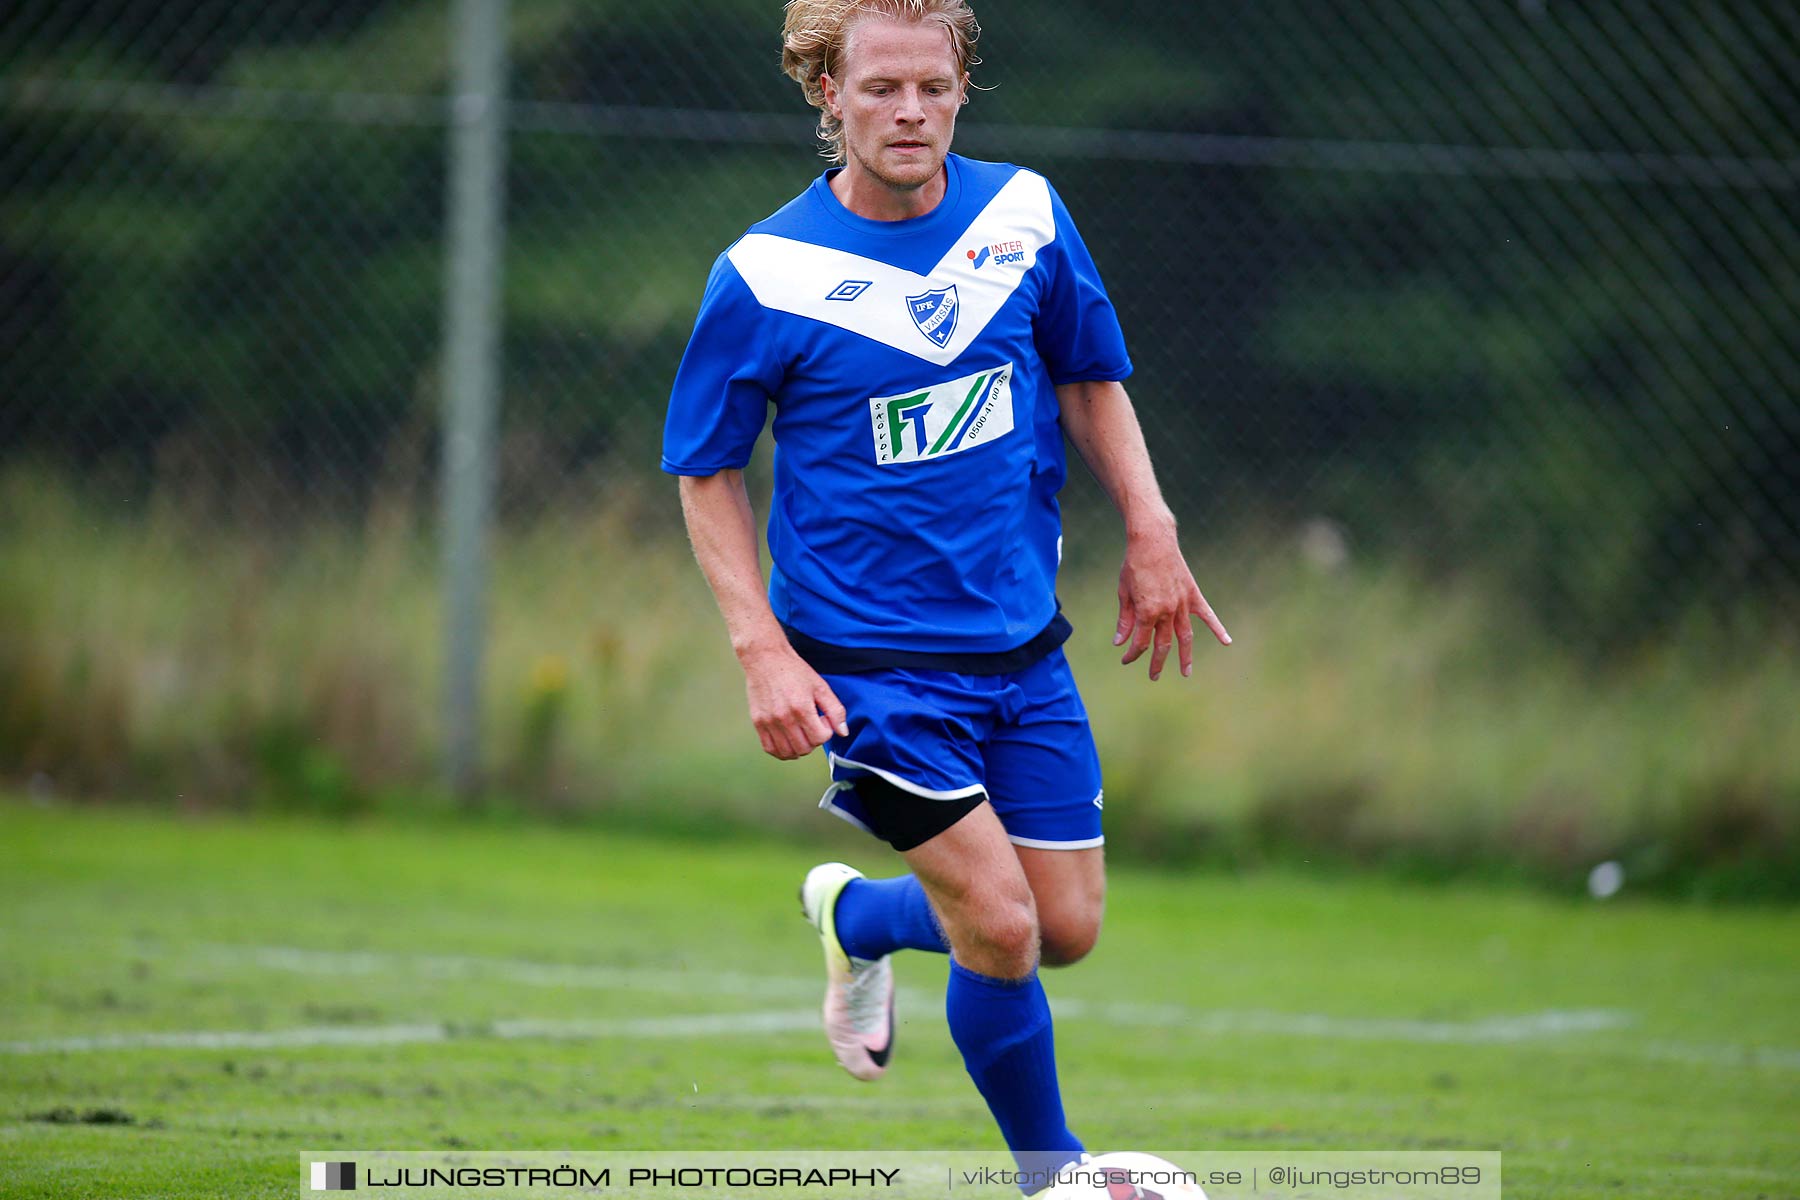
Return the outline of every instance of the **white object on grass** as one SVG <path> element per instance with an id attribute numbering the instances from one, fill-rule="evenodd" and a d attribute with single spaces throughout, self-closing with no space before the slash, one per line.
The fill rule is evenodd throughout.
<path id="1" fill-rule="evenodd" d="M 1603 900 L 1609 898 L 1618 892 L 1624 883 L 1625 875 L 1622 865 L 1616 861 L 1610 860 L 1596 865 L 1589 874 L 1587 882 L 1588 891 L 1593 898 Z"/>

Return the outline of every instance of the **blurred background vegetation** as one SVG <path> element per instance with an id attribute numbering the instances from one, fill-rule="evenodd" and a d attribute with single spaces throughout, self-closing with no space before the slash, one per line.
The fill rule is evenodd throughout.
<path id="1" fill-rule="evenodd" d="M 1781 4 L 1578 5 L 985 3 L 982 63 L 956 148 L 1044 170 L 1071 205 L 1120 307 L 1137 368 L 1131 388 L 1202 583 L 1239 640 L 1186 681 L 1150 685 L 1108 662 L 1117 521 L 1085 477 L 1070 487 L 1065 601 L 1106 764 L 1114 852 L 1232 864 L 1269 856 L 1527 876 L 1570 887 L 1611 858 L 1634 885 L 1710 896 L 1800 897 L 1800 233 L 1798 17 Z M 436 810 L 442 639 L 436 536 L 451 6 L 411 0 L 55 4 L 28 0 L 0 24 L 0 772 L 35 793 L 202 806 Z M 809 801 L 824 772 L 762 761 L 711 603 L 682 542 L 672 483 L 654 470 L 663 404 L 712 257 L 821 170 L 798 91 L 779 74 L 775 0 L 646 4 L 516 0 L 511 11 L 502 401 L 482 803 L 508 811 L 721 829 L 772 823 L 826 834 Z"/>

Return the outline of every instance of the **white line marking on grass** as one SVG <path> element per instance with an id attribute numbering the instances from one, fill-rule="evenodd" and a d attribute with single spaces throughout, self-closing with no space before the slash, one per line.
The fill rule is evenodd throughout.
<path id="1" fill-rule="evenodd" d="M 687 994 L 702 989 L 735 995 L 790 998 L 817 990 L 814 981 L 715 972 L 548 963 L 526 960 L 447 955 L 403 955 L 364 951 L 332 952 L 273 946 L 221 946 L 200 947 L 206 956 L 300 974 L 326 976 L 392 974 L 407 973 L 442 979 L 494 979 L 536 987 L 631 991 L 655 990 Z"/>
<path id="2" fill-rule="evenodd" d="M 29 1054 L 137 1049 L 275 1049 L 338 1045 L 395 1045 L 489 1038 L 504 1040 L 539 1039 L 587 1040 L 610 1038 L 685 1038 L 815 1032 L 820 1016 L 813 1010 L 785 1010 L 628 1019 L 509 1019 L 486 1022 L 422 1023 L 359 1027 L 320 1026 L 271 1031 L 181 1031 L 132 1033 L 0 1042 L 0 1053 Z"/>
<path id="3" fill-rule="evenodd" d="M 1658 1041 L 1634 1046 L 1635 1055 L 1648 1060 L 1730 1068 L 1764 1068 L 1800 1071 L 1800 1051 L 1771 1047 L 1711 1045 Z"/>
<path id="4" fill-rule="evenodd" d="M 373 1045 L 446 1040 L 446 1029 L 441 1025 L 416 1024 L 369 1027 L 304 1027 L 275 1031 L 183 1031 L 128 1033 L 16 1041 L 0 1043 L 0 1051 L 13 1054 L 28 1054 L 153 1048 L 182 1049 L 266 1049 L 331 1045 Z"/>
<path id="5" fill-rule="evenodd" d="M 525 1019 L 495 1021 L 493 1025 L 496 1036 L 509 1039 L 536 1037 L 558 1039 L 582 1039 L 616 1037 L 640 1037 L 673 1038 L 759 1034 L 814 1033 L 820 1028 L 819 1012 L 808 1009 L 687 1015 L 656 1018 L 547 1020 Z"/>
<path id="6" fill-rule="evenodd" d="M 188 1031 L 127 1033 L 0 1042 L 0 1053 L 29 1054 L 130 1049 L 267 1049 L 336 1045 L 388 1045 L 484 1038 L 533 1039 L 677 1038 L 774 1035 L 817 1031 L 817 1010 L 778 1010 L 614 1019 L 456 1021 L 378 1026 L 320 1026 L 271 1031 Z M 1196 1009 L 1178 1005 L 1149 1005 L 1066 998 L 1052 1002 L 1057 1019 L 1101 1021 L 1110 1025 L 1176 1028 L 1207 1036 L 1242 1035 L 1466 1045 L 1501 1045 L 1551 1041 L 1630 1028 L 1637 1020 L 1632 1013 L 1610 1009 L 1562 1010 L 1462 1020 L 1345 1017 L 1317 1014 Z M 434 979 L 494 979 L 529 986 L 625 991 L 712 992 L 742 997 L 816 995 L 813 980 L 651 968 L 592 966 L 485 957 L 318 951 L 290 947 L 213 945 L 199 948 L 204 955 L 225 961 L 318 976 L 409 974 Z M 1800 1049 L 1640 1041 L 1616 1045 L 1568 1044 L 1562 1047 L 1596 1054 L 1728 1068 L 1800 1069 Z M 942 998 L 921 989 L 901 988 L 898 996 L 911 1012 L 930 1011 Z"/>
<path id="7" fill-rule="evenodd" d="M 181 1031 L 126 1033 L 0 1042 L 0 1054 L 26 1055 L 148 1049 L 192 1050 L 309 1048 L 323 1046 L 381 1046 L 488 1039 L 525 1040 L 679 1039 L 816 1033 L 818 1013 L 810 1009 L 740 1012 L 623 1019 L 520 1019 L 365 1026 L 319 1026 L 270 1031 Z M 1058 1006 L 1059 1016 L 1143 1025 L 1180 1026 L 1214 1036 L 1227 1033 L 1462 1044 L 1507 1044 L 1620 1027 L 1608 1014 L 1550 1013 L 1463 1023 L 1371 1020 L 1363 1021 L 1293 1014 L 1185 1010 L 1174 1006 L 1086 1005 L 1065 1002 Z M 1781 1048 L 1654 1042 L 1611 1047 L 1582 1046 L 1583 1052 L 1733 1069 L 1800 1070 L 1800 1052 Z"/>
<path id="8" fill-rule="evenodd" d="M 0 1042 L 0 1053 L 18 1055 L 146 1049 L 198 1050 L 303 1048 L 322 1046 L 395 1045 L 473 1040 L 597 1040 L 812 1034 L 818 1030 L 818 1013 L 808 1009 L 701 1014 L 625 1019 L 513 1019 L 372 1026 L 319 1026 L 270 1031 L 181 1031 L 126 1033 Z M 1208 1035 L 1251 1034 L 1452 1044 L 1509 1044 L 1621 1028 L 1617 1013 L 1556 1012 L 1462 1023 L 1350 1019 L 1291 1014 L 1190 1010 L 1172 1006 L 1089 1005 L 1066 1001 L 1057 1006 L 1059 1017 L 1192 1029 Z M 1582 1046 L 1587 1053 L 1719 1067 L 1800 1070 L 1800 1052 L 1778 1048 L 1655 1042 L 1614 1047 Z"/>
<path id="9" fill-rule="evenodd" d="M 703 984 L 722 995 L 789 997 L 813 993 L 818 985 L 813 981 L 764 976 L 689 973 L 677 970 L 587 966 L 468 956 L 400 955 L 366 951 L 331 952 L 272 946 L 209 946 L 208 953 L 269 968 L 313 975 L 360 975 L 413 973 L 435 978 L 492 978 L 530 986 L 629 991 L 654 990 L 691 993 Z M 1359 1040 L 1382 1040 L 1464 1044 L 1502 1043 L 1620 1028 L 1632 1023 L 1631 1014 L 1609 1010 L 1557 1011 L 1470 1021 L 1341 1018 L 1321 1015 L 1262 1012 L 1199 1011 L 1179 1006 L 1089 1002 L 1071 998 L 1051 1002 L 1057 1017 L 1092 1017 L 1123 1025 L 1182 1027 L 1213 1034 L 1264 1034 Z M 903 987 L 898 998 L 912 1008 L 937 1004 L 937 997 Z"/>
<path id="10" fill-rule="evenodd" d="M 1540 1013 L 1462 1021 L 1341 1017 L 1259 1011 L 1192 1010 L 1180 1006 L 1140 1005 L 1063 1000 L 1051 1002 L 1055 1016 L 1094 1017 L 1112 1024 L 1180 1027 L 1207 1034 L 1250 1033 L 1348 1040 L 1373 1040 L 1465 1044 L 1507 1043 L 1625 1028 L 1634 1023 L 1632 1014 L 1616 1010 L 1551 1010 Z"/>

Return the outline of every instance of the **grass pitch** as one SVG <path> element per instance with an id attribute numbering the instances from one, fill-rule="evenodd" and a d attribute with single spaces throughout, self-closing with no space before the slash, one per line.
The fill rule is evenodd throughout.
<path id="1" fill-rule="evenodd" d="M 817 948 L 792 898 L 817 849 L 742 842 L 690 842 L 547 828 L 186 820 L 122 811 L 41 810 L 8 801 L 0 805 L 0 1196 L 294 1196 L 299 1148 L 479 1149 L 998 1148 L 999 1141 L 942 1025 L 943 959 L 915 954 L 902 959 L 896 1067 L 873 1087 L 841 1074 L 816 1030 Z M 1522 893 L 1268 873 L 1239 877 L 1115 871 L 1102 945 L 1080 966 L 1048 973 L 1070 1122 L 1091 1147 L 1264 1150 L 1462 1148 L 1503 1150 L 1509 1194 L 1536 1197 L 1793 1197 L 1800 1189 L 1800 924 L 1790 910 L 1715 910 L 1618 900 L 1577 905 Z M 872 843 L 849 858 L 873 874 L 893 869 Z"/>

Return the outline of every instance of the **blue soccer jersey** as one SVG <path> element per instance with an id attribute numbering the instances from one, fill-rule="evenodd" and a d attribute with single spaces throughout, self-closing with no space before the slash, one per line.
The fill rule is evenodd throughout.
<path id="1" fill-rule="evenodd" d="M 846 209 L 829 189 L 829 174 L 750 231 L 715 262 L 675 383 L 666 423 L 662 467 L 672 474 L 705 476 L 747 464 L 772 403 L 775 480 L 768 536 L 773 562 L 769 599 L 776 617 L 792 631 L 831 646 L 918 654 L 992 655 L 1030 644 L 1057 616 L 1054 588 L 1060 553 L 1059 491 L 1067 473 L 1054 386 L 1068 382 L 1124 379 L 1132 369 L 1113 305 L 1061 200 L 1043 177 L 1029 170 L 949 155 L 946 195 L 932 213 L 894 223 L 863 218 Z"/>

